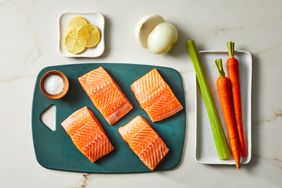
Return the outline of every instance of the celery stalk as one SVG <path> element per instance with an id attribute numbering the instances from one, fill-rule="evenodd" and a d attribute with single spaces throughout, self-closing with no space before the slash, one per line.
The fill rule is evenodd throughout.
<path id="1" fill-rule="evenodd" d="M 197 79 L 203 99 L 206 107 L 210 122 L 218 155 L 219 159 L 224 160 L 229 159 L 231 154 L 226 139 L 222 126 L 221 121 L 210 91 L 203 69 L 202 69 L 200 60 L 196 46 L 194 41 L 189 39 L 186 43 L 187 48 L 191 58 L 196 74 Z"/>

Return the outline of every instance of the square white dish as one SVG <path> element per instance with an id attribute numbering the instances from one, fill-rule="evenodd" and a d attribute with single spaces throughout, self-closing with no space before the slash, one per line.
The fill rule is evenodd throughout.
<path id="1" fill-rule="evenodd" d="M 104 34 L 105 26 L 105 19 L 103 15 L 99 13 L 83 12 L 85 13 L 71 12 L 65 12 L 60 15 L 59 20 L 59 50 L 62 55 L 66 57 L 81 57 L 92 58 L 101 56 L 104 52 L 105 48 L 105 38 Z M 67 31 L 66 27 L 69 20 L 76 16 L 81 16 L 88 20 L 90 23 L 96 25 L 99 29 L 101 33 L 101 39 L 98 45 L 94 48 L 89 48 L 87 49 L 83 52 L 79 54 L 73 54 L 67 51 L 64 47 L 63 41 Z"/>
<path id="2" fill-rule="evenodd" d="M 195 160 L 200 163 L 204 164 L 235 165 L 235 161 L 233 159 L 227 160 L 220 160 L 218 157 L 211 128 L 210 123 L 206 109 L 201 94 L 199 87 L 197 82 L 196 87 L 196 135 Z M 246 164 L 250 162 L 252 153 L 251 124 L 251 101 L 252 79 L 252 57 L 250 53 L 242 50 L 235 51 L 235 56 L 239 61 L 241 92 L 241 97 L 243 116 L 243 121 L 245 137 L 248 152 L 247 157 L 241 160 L 241 164 Z M 225 72 L 227 76 L 226 61 L 228 58 L 228 52 L 226 51 L 203 50 L 199 52 L 203 69 L 206 75 L 208 84 L 211 90 L 212 96 L 214 100 L 226 135 L 226 128 L 223 115 L 219 101 L 216 89 L 216 80 L 218 77 L 218 72 L 215 63 L 215 59 L 222 58 Z"/>

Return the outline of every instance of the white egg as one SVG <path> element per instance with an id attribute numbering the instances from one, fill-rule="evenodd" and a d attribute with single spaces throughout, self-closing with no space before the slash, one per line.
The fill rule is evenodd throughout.
<path id="1" fill-rule="evenodd" d="M 153 53 L 160 54 L 169 52 L 173 47 L 177 41 L 178 39 L 178 33 L 176 27 L 172 24 L 167 22 L 163 22 L 163 23 L 158 24 L 152 31 L 149 35 L 147 43 L 148 45 L 148 49 Z"/>
<path id="2" fill-rule="evenodd" d="M 143 48 L 147 48 L 147 43 L 148 37 L 151 32 L 154 28 L 154 27 L 163 22 L 164 22 L 164 20 L 161 16 L 157 15 L 147 15 L 140 19 L 136 25 L 135 31 L 135 35 L 136 39 L 140 44 Z"/>

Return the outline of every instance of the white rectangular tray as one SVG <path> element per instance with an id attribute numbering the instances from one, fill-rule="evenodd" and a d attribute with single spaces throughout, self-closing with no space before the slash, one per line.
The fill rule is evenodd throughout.
<path id="1" fill-rule="evenodd" d="M 104 34 L 105 26 L 105 19 L 103 15 L 99 13 L 87 12 L 65 12 L 60 15 L 59 20 L 59 51 L 63 56 L 68 57 L 81 57 L 92 58 L 101 56 L 104 52 L 105 48 L 105 38 Z M 73 54 L 67 51 L 64 47 L 63 41 L 67 31 L 66 32 L 66 27 L 69 20 L 76 16 L 81 16 L 88 20 L 90 23 L 96 25 L 99 29 L 101 33 L 101 39 L 98 45 L 94 48 L 89 48 L 87 49 L 83 52 L 79 54 Z"/>
<path id="2" fill-rule="evenodd" d="M 218 157 L 211 128 L 210 123 L 208 116 L 201 94 L 198 84 L 196 84 L 196 130 L 196 145 L 195 158 L 197 162 L 205 164 L 214 164 L 231 165 L 235 165 L 235 161 L 231 159 L 229 160 L 220 160 Z M 251 148 L 252 144 L 251 137 L 251 99 L 252 77 L 252 58 L 250 52 L 239 50 L 234 53 L 236 57 L 239 61 L 240 81 L 241 87 L 241 96 L 243 116 L 243 123 L 244 127 L 245 139 L 247 145 L 248 153 L 247 157 L 241 160 L 241 164 L 246 164 L 250 162 L 251 158 Z M 209 86 L 214 100 L 219 113 L 223 128 L 226 134 L 226 128 L 223 116 L 216 89 L 216 80 L 218 77 L 218 72 L 215 63 L 215 59 L 222 58 L 225 72 L 227 76 L 226 61 L 228 57 L 227 51 L 221 51 L 205 50 L 199 52 L 201 60 L 202 66 L 206 75 Z"/>

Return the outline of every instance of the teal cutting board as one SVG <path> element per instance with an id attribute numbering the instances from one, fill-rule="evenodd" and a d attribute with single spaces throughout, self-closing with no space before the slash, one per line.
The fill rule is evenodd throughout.
<path id="1" fill-rule="evenodd" d="M 148 172 L 150 171 L 129 148 L 119 135 L 118 128 L 125 124 L 138 115 L 145 117 L 152 126 L 163 139 L 170 149 L 168 155 L 164 158 L 156 169 L 156 171 L 161 170 L 168 170 L 177 166 L 181 159 L 185 135 L 186 120 L 184 90 L 180 74 L 175 70 L 171 68 L 145 65 L 106 63 L 95 63 L 91 64 L 79 64 L 58 66 L 46 67 L 38 75 L 35 87 L 34 94 L 32 112 L 32 126 L 33 140 L 36 158 L 40 165 L 46 168 L 60 170 L 81 172 L 94 173 L 119 173 Z M 134 109 L 113 126 L 109 125 L 100 113 L 95 107 L 81 87 L 77 78 L 91 70 L 98 68 L 100 66 L 104 67 L 119 85 L 133 105 Z M 95 163 L 92 163 L 82 154 L 76 148 L 69 137 L 61 126 L 60 123 L 72 113 L 83 106 L 88 106 L 94 113 L 97 118 L 101 123 L 110 140 L 116 149 L 113 152 L 103 157 Z M 134 95 L 130 89 L 130 85 L 136 80 L 153 68 L 157 68 L 183 106 L 183 110 L 175 115 L 161 122 L 152 123 L 148 116 L 139 105 Z M 64 72 L 68 78 L 70 83 L 70 88 L 68 94 L 63 98 L 59 100 L 51 100 L 42 95 L 39 85 L 40 79 L 43 74 L 50 70 L 58 70 Z M 41 114 L 51 105 L 56 105 L 56 131 L 52 131 L 41 122 Z"/>

